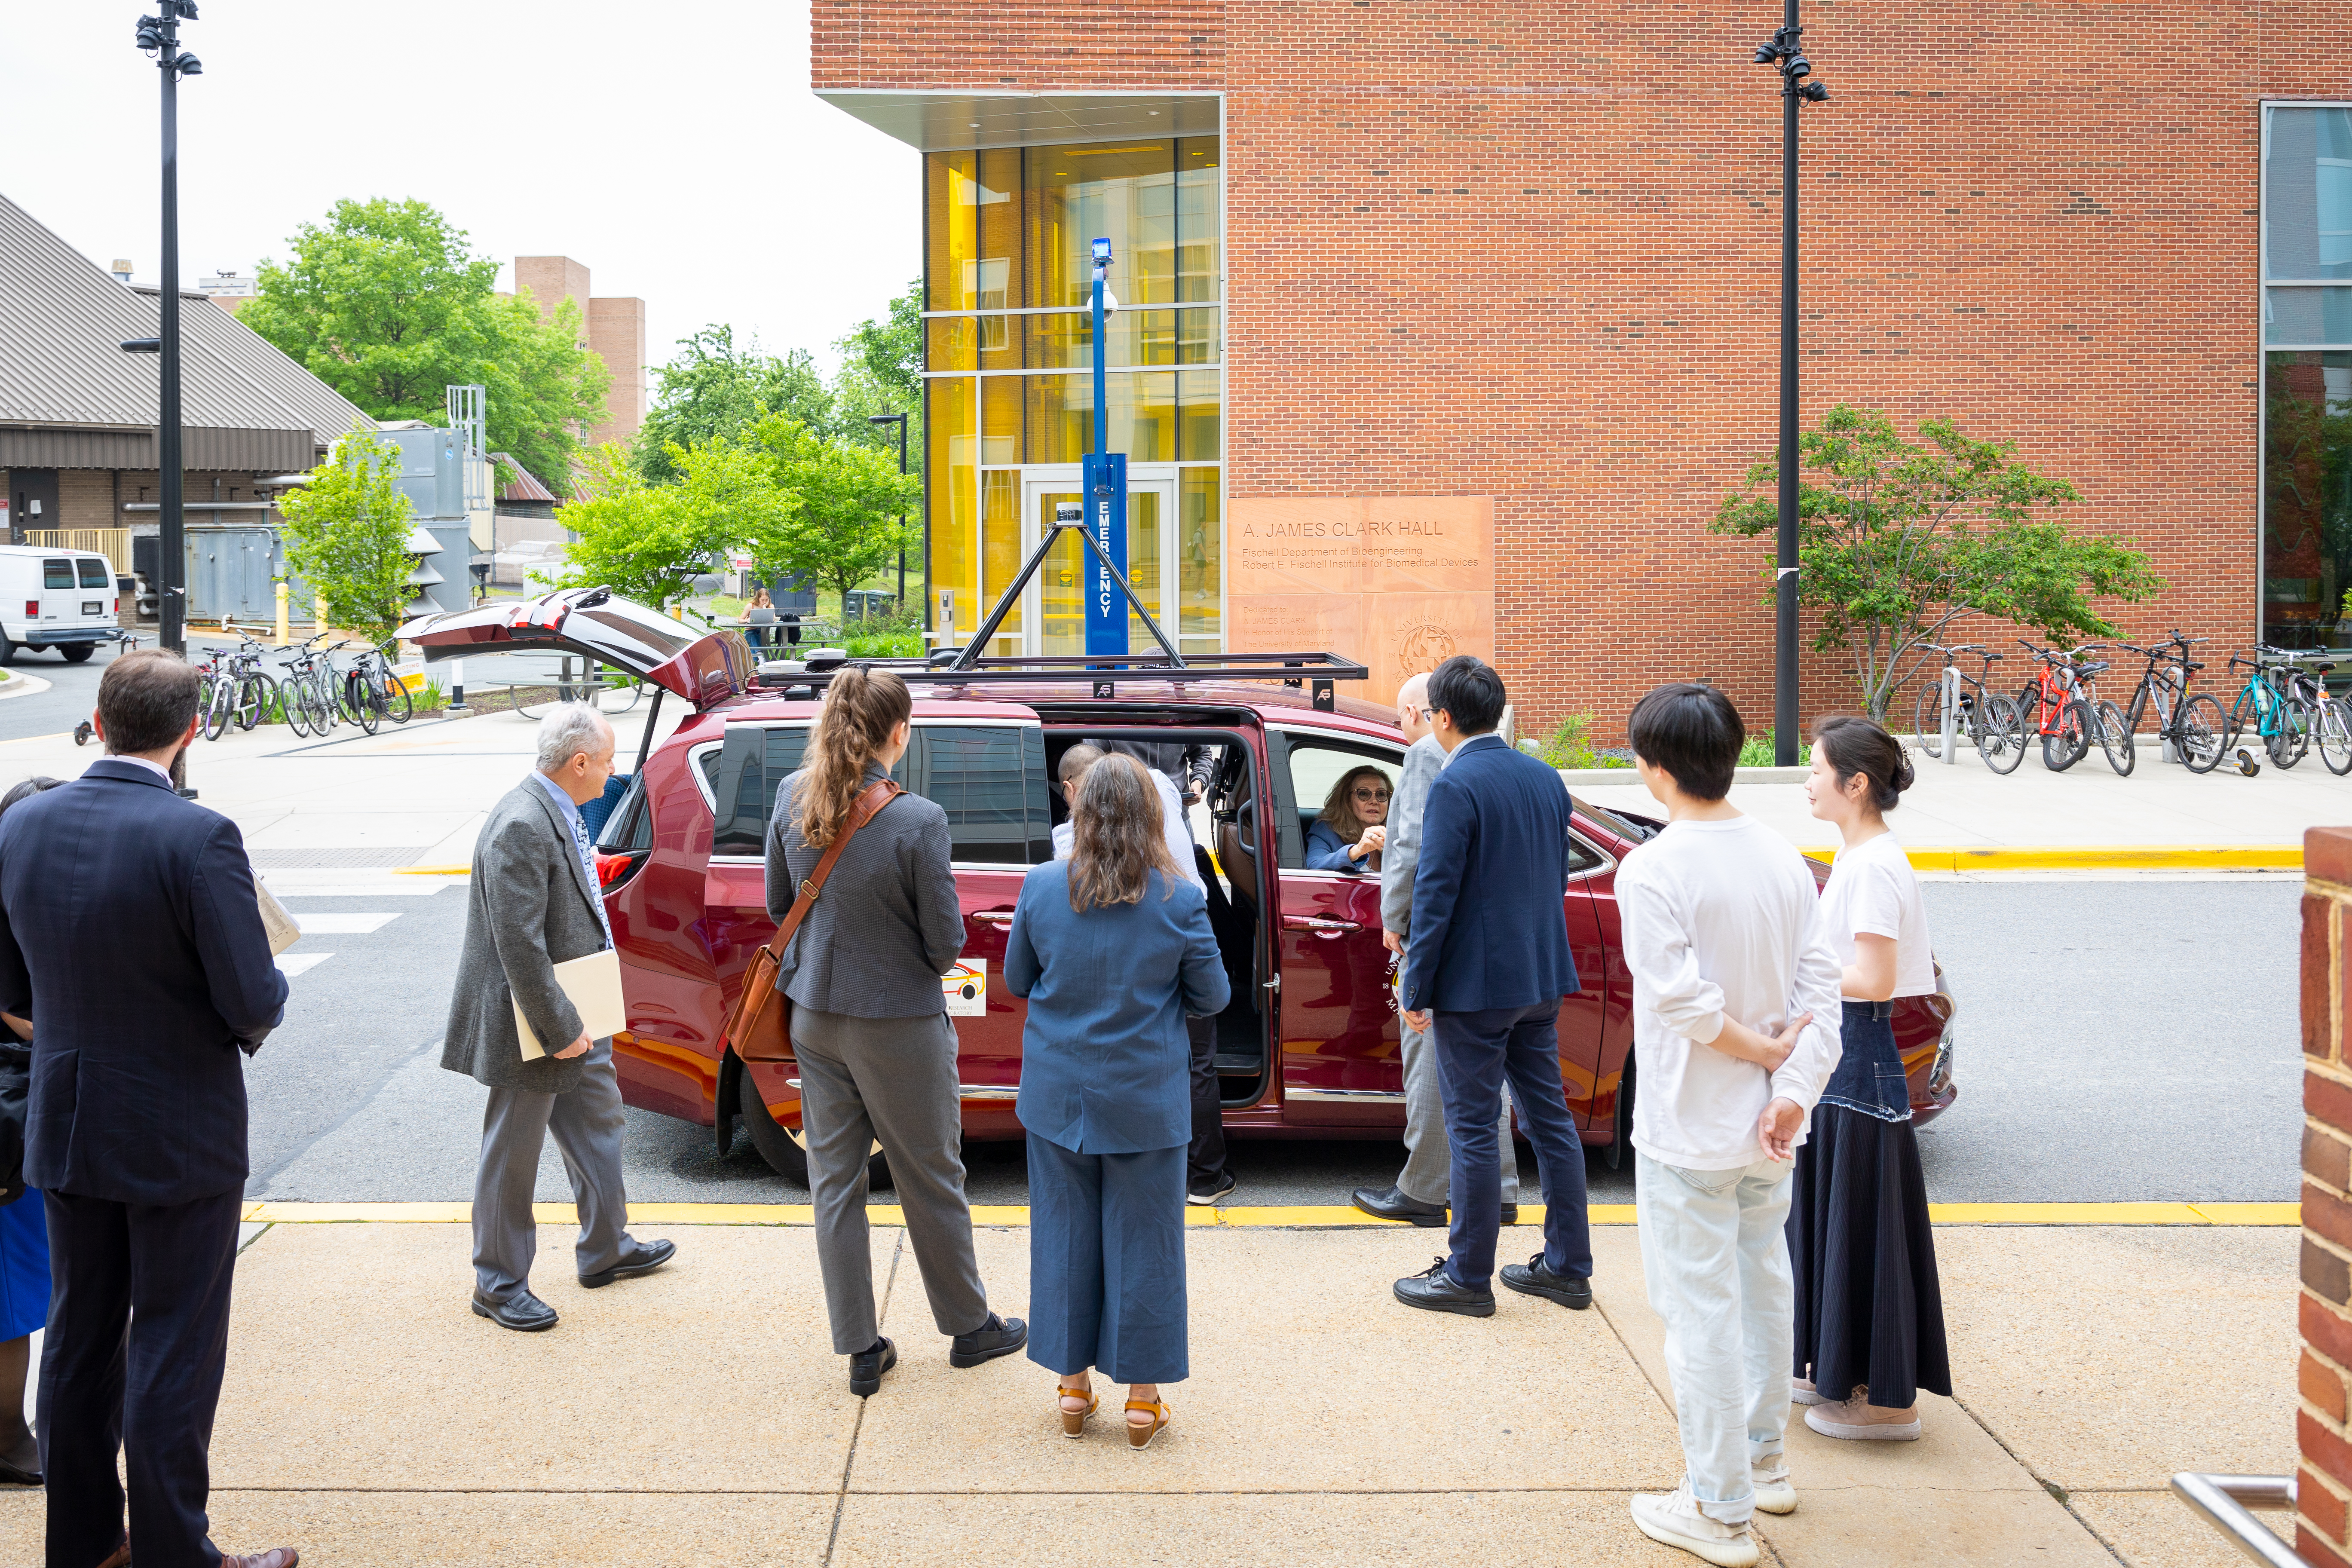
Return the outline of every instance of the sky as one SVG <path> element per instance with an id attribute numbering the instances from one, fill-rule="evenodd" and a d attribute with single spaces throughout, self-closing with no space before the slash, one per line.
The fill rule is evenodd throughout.
<path id="1" fill-rule="evenodd" d="M 674 0 L 659 5 L 602 0 L 411 0 L 404 5 L 331 5 L 315 0 L 199 0 L 202 18 L 181 30 L 205 70 L 180 87 L 183 286 L 227 268 L 249 274 L 262 258 L 288 259 L 289 236 L 346 197 L 422 198 L 467 232 L 477 255 L 566 255 L 590 268 L 593 294 L 646 300 L 649 361 L 662 363 L 677 341 L 707 322 L 728 322 L 772 353 L 805 347 L 830 371 L 835 340 L 884 307 L 920 269 L 919 154 L 818 100 L 808 89 L 808 0 Z M 129 257 L 140 284 L 154 283 L 159 268 L 159 69 L 134 47 L 134 24 L 153 0 L 0 0 L 0 191 L 100 265 Z"/>

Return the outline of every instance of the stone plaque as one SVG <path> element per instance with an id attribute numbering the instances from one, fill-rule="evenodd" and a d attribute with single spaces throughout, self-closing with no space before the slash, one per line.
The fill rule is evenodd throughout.
<path id="1" fill-rule="evenodd" d="M 1366 498 L 1231 497 L 1228 530 L 1230 649 L 1239 652 L 1328 651 L 1360 660 L 1371 671 L 1368 682 L 1341 684 L 1339 694 L 1389 704 L 1402 681 L 1460 652 L 1494 659 L 1493 501 L 1488 497 Z"/>

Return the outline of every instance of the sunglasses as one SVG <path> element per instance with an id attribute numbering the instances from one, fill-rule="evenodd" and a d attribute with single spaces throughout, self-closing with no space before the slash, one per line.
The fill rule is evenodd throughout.
<path id="1" fill-rule="evenodd" d="M 1384 789 L 1356 788 L 1351 792 L 1354 799 L 1360 801 L 1385 802 L 1391 799 L 1391 792 Z"/>

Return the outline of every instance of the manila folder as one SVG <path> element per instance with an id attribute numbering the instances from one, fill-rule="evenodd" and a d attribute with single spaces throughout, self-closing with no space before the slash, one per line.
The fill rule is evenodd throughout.
<path id="1" fill-rule="evenodd" d="M 610 948 L 552 966 L 556 980 L 581 1016 L 585 1034 L 592 1041 L 610 1036 L 625 1026 L 625 1012 L 617 952 Z M 533 1032 L 519 1005 L 513 1008 L 521 1057 L 528 1061 L 549 1054 Z"/>

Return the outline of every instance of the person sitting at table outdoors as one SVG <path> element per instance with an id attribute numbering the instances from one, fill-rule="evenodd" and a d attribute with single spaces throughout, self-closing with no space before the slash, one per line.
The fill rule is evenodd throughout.
<path id="1" fill-rule="evenodd" d="M 1334 785 L 1307 838 L 1306 868 L 1360 874 L 1376 868 L 1371 858 L 1384 847 L 1391 785 L 1387 774 L 1378 767 L 1364 765 L 1349 770 Z"/>
<path id="2" fill-rule="evenodd" d="M 765 587 L 760 587 L 747 605 L 741 618 L 746 637 L 751 647 L 756 649 L 764 647 L 777 619 L 768 591 Z"/>
<path id="3" fill-rule="evenodd" d="M 1090 1371 L 1129 1385 L 1125 1427 L 1130 1447 L 1146 1447 L 1170 1420 L 1159 1384 L 1188 1376 L 1184 1218 L 1193 1112 L 1186 1013 L 1213 1016 L 1229 1002 L 1229 983 L 1207 915 L 1204 889 L 1181 874 L 1168 844 L 1160 790 L 1136 759 L 1110 754 L 1084 770 L 1072 792 L 1073 854 L 1028 871 L 1006 940 L 1003 972 L 1008 988 L 1027 1000 L 1016 1114 L 1026 1131 L 1031 1205 L 1031 1360 L 1059 1375 L 1056 1400 L 1065 1436 L 1078 1438 L 1100 1403 L 1091 1390 Z"/>

